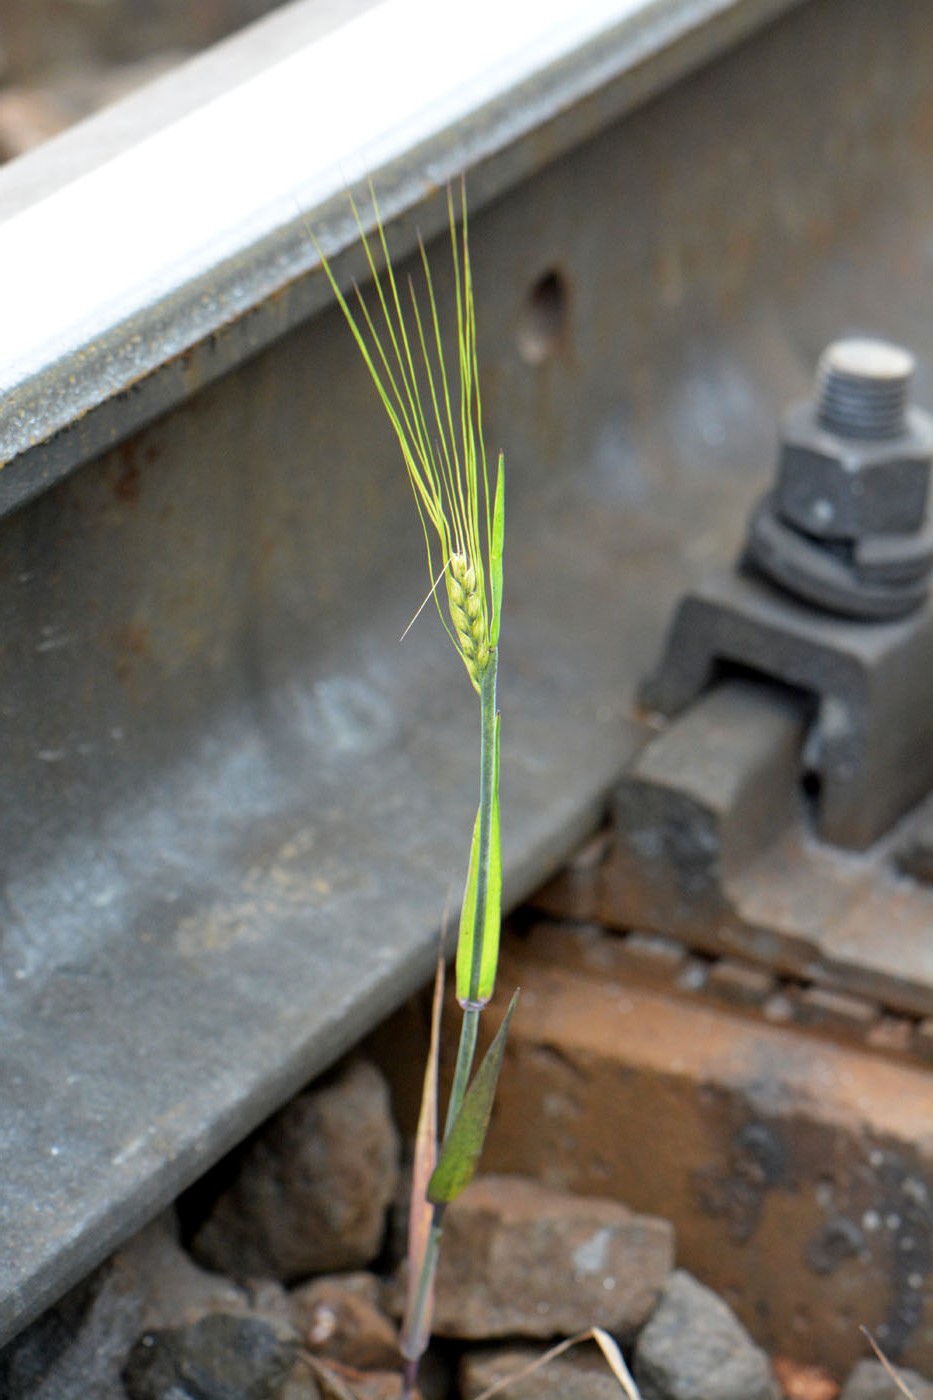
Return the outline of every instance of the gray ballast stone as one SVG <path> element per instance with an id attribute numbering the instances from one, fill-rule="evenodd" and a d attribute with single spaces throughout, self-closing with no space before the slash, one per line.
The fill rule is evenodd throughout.
<path id="1" fill-rule="evenodd" d="M 399 1140 L 390 1112 L 388 1091 L 383 1077 L 373 1064 L 356 1058 L 323 1084 L 299 1096 L 265 1125 L 242 1154 L 235 1180 L 220 1196 L 192 1242 L 195 1255 L 206 1266 L 238 1277 L 267 1275 L 289 1283 L 317 1273 L 366 1267 L 381 1250 L 388 1206 L 394 1196 L 398 1173 Z"/>
<path id="2" fill-rule="evenodd" d="M 127 1353 L 139 1329 L 144 1302 L 135 1277 L 109 1261 L 0 1351 L 0 1397 L 4 1400 L 118 1400 L 126 1400 L 119 1375 Z"/>
<path id="3" fill-rule="evenodd" d="M 678 1270 L 667 1279 L 656 1311 L 638 1337 L 634 1360 L 634 1374 L 644 1400 L 779 1400 L 780 1391 L 766 1355 L 754 1343 L 726 1303 L 688 1273 Z"/>
<path id="4" fill-rule="evenodd" d="M 166 1331 L 146 1333 L 138 1340 L 130 1355 L 122 1377 L 129 1400 L 279 1400 L 299 1351 L 299 1339 L 266 1319 L 213 1312 L 192 1325 Z"/>
<path id="5" fill-rule="evenodd" d="M 482 1339 L 509 1336 L 537 1337 L 568 1336 L 595 1325 L 622 1336 L 633 1334 L 651 1313 L 673 1262 L 674 1236 L 669 1222 L 636 1214 L 614 1200 L 581 1197 L 555 1190 L 521 1176 L 479 1177 L 447 1211 L 433 1328 L 438 1335 L 464 1339 Z"/>
<path id="6" fill-rule="evenodd" d="M 852 1369 L 838 1400 L 904 1400 L 904 1395 L 880 1363 L 875 1360 L 862 1360 Z M 933 1380 L 923 1378 L 916 1372 L 896 1367 L 897 1374 L 915 1400 L 933 1400 Z"/>

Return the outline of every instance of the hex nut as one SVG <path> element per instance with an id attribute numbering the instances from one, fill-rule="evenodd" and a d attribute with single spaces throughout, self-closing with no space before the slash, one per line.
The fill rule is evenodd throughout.
<path id="1" fill-rule="evenodd" d="M 845 437 L 826 429 L 818 422 L 816 406 L 810 400 L 793 405 L 784 416 L 775 504 L 778 513 L 787 523 L 808 534 L 825 540 L 852 541 L 874 534 L 910 534 L 922 528 L 926 517 L 933 439 L 933 419 L 920 409 L 910 408 L 905 415 L 905 433 L 892 440 L 874 440 Z"/>

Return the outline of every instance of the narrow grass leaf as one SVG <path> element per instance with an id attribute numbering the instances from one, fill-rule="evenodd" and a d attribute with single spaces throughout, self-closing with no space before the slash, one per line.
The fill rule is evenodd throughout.
<path id="1" fill-rule="evenodd" d="M 477 915 L 478 894 L 482 876 L 481 811 L 477 812 L 474 825 L 467 879 L 462 907 L 456 959 L 456 994 L 461 1005 L 484 1006 L 491 998 L 494 991 L 500 941 L 502 873 L 499 785 L 499 746 L 500 718 L 497 714 L 495 724 L 495 750 L 486 881 L 486 895 L 483 919 L 480 927 Z"/>
<path id="2" fill-rule="evenodd" d="M 494 755 L 494 769 L 487 881 L 486 914 L 480 962 L 477 992 L 477 1000 L 483 1003 L 490 1001 L 494 993 L 498 962 L 501 927 L 502 867 L 499 788 L 500 752 L 500 716 L 497 712 L 495 722 Z"/>
<path id="3" fill-rule="evenodd" d="M 476 915 L 480 864 L 481 810 L 478 810 L 474 822 L 466 884 L 461 909 L 456 959 L 456 994 L 458 1000 L 462 1006 L 470 1000 L 471 984 L 476 938 Z"/>
<path id="4" fill-rule="evenodd" d="M 448 1205 L 463 1191 L 475 1175 L 487 1131 L 510 1023 L 519 995 L 517 990 L 513 995 L 503 1020 L 467 1092 L 460 1110 L 441 1149 L 439 1159 L 428 1186 L 428 1198 L 434 1205 Z"/>
<path id="5" fill-rule="evenodd" d="M 429 1049 L 425 1070 L 415 1142 L 411 1187 L 407 1250 L 408 1287 L 401 1349 L 404 1357 L 412 1361 L 423 1355 L 430 1337 L 434 1299 L 433 1286 L 418 1317 L 417 1300 L 419 1281 L 428 1244 L 434 1210 L 427 1198 L 427 1189 L 437 1161 L 438 1114 L 437 1093 L 440 1029 L 445 973 L 445 961 L 442 953 L 438 958 L 433 995 Z"/>
<path id="6" fill-rule="evenodd" d="M 504 512 L 504 455 L 500 452 L 498 460 L 490 550 L 491 600 L 491 613 L 490 646 L 495 647 L 498 642 L 500 628 L 503 582 Z"/>

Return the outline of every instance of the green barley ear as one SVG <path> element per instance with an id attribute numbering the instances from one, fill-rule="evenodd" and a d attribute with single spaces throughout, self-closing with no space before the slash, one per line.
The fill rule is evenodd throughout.
<path id="1" fill-rule="evenodd" d="M 447 576 L 447 589 L 450 618 L 463 660 L 475 688 L 479 691 L 482 677 L 489 664 L 490 642 L 483 600 L 478 588 L 475 568 L 464 553 L 457 551 L 450 558 Z"/>
<path id="2" fill-rule="evenodd" d="M 498 638 L 501 613 L 504 463 L 499 455 L 494 502 L 491 495 L 483 437 L 472 279 L 464 188 L 461 184 L 460 235 L 452 190 L 448 190 L 448 217 L 455 292 L 456 372 L 448 367 L 433 280 L 426 251 L 419 238 L 423 288 L 421 301 L 412 282 L 403 290 L 395 275 L 375 193 L 370 186 L 376 229 L 374 238 L 367 237 L 357 205 L 351 200 L 373 285 L 372 307 L 356 286 L 350 301 L 344 296 L 316 239 L 315 244 L 322 266 L 351 330 L 401 448 L 422 525 L 431 580 L 445 576 L 449 619 L 445 619 L 435 592 L 441 618 L 478 694 Z"/>

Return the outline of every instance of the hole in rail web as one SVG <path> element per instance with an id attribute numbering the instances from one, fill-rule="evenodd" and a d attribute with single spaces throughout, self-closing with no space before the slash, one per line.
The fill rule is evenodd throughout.
<path id="1" fill-rule="evenodd" d="M 559 351 L 566 337 L 570 300 L 568 280 L 559 267 L 553 267 L 542 273 L 527 292 L 516 335 L 517 346 L 521 358 L 530 365 L 541 365 Z"/>

